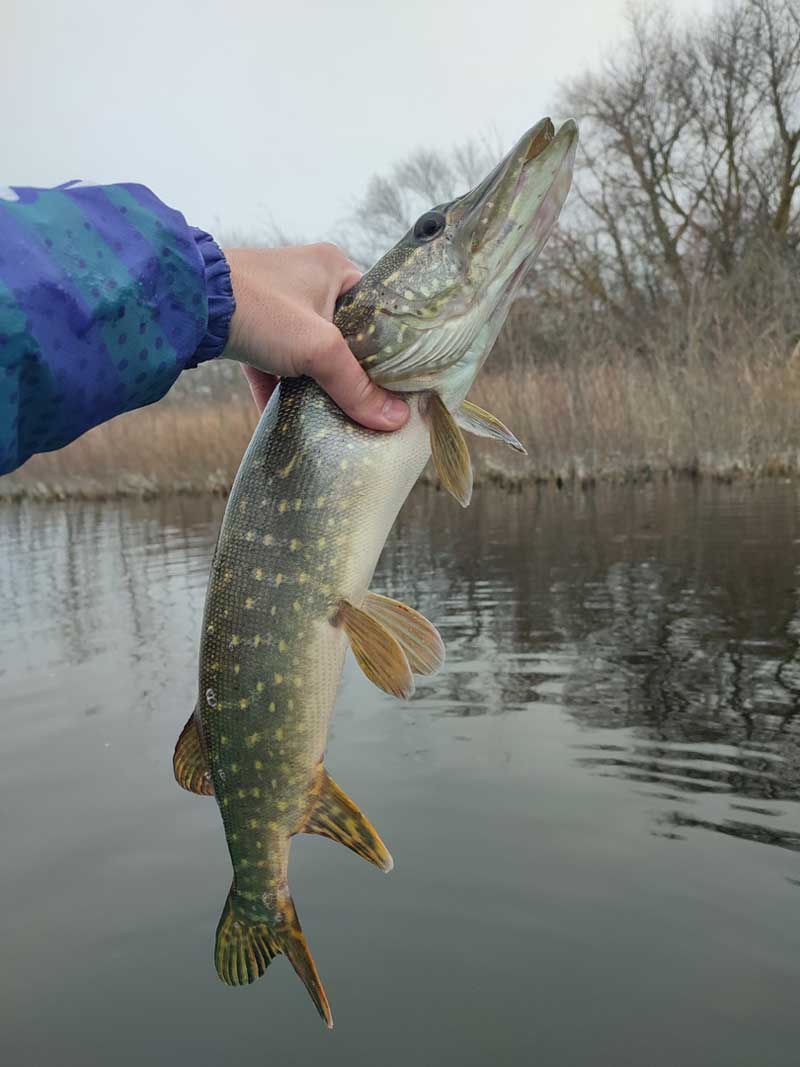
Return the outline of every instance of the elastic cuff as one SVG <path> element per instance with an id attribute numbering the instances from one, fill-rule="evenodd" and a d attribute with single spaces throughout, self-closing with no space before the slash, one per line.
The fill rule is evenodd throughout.
<path id="1" fill-rule="evenodd" d="M 230 268 L 224 254 L 211 235 L 200 229 L 191 226 L 191 231 L 204 265 L 208 314 L 207 328 L 206 333 L 196 351 L 185 366 L 192 367 L 219 356 L 228 342 L 231 320 L 236 306 L 232 288 Z"/>

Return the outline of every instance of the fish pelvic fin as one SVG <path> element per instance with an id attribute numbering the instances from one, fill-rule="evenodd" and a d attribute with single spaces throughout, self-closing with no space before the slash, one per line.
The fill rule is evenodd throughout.
<path id="1" fill-rule="evenodd" d="M 502 421 L 488 411 L 469 401 L 464 401 L 457 410 L 455 420 L 460 428 L 477 436 L 494 439 L 502 442 L 521 454 L 526 455 L 527 451 L 520 441 Z"/>
<path id="2" fill-rule="evenodd" d="M 398 640 L 383 623 L 364 610 L 356 607 L 346 599 L 339 602 L 337 620 L 345 631 L 358 665 L 370 681 L 391 695 L 407 698 L 414 693 L 414 682 L 409 662 Z"/>
<path id="3" fill-rule="evenodd" d="M 233 887 L 228 896 L 217 928 L 215 952 L 215 963 L 218 975 L 223 982 L 232 986 L 251 984 L 264 974 L 270 962 L 279 954 L 285 954 L 305 986 L 319 1013 L 330 1030 L 333 1026 L 332 1014 L 324 988 L 303 932 L 291 897 L 287 891 L 282 898 L 279 920 L 273 925 L 252 919 L 245 908 L 240 906 Z"/>
<path id="4" fill-rule="evenodd" d="M 428 414 L 430 423 L 430 437 L 432 457 L 437 474 L 443 486 L 463 507 L 467 507 L 471 500 L 473 485 L 473 472 L 468 449 L 462 433 L 455 420 L 438 393 L 432 392 L 429 396 Z"/>
<path id="5" fill-rule="evenodd" d="M 439 670 L 445 660 L 445 648 L 438 630 L 421 614 L 402 602 L 369 591 L 362 606 L 363 610 L 383 624 L 395 638 L 403 650 L 413 673 L 421 675 L 430 675 Z"/>
<path id="6" fill-rule="evenodd" d="M 184 789 L 199 795 L 214 795 L 214 788 L 204 747 L 200 735 L 195 713 L 193 712 L 180 735 L 176 745 L 173 757 L 173 769 L 176 780 Z"/>
<path id="7" fill-rule="evenodd" d="M 375 829 L 365 815 L 327 772 L 321 768 L 318 790 L 306 821 L 300 832 L 322 835 L 342 844 L 386 873 L 392 870 L 394 865 L 391 855 Z"/>

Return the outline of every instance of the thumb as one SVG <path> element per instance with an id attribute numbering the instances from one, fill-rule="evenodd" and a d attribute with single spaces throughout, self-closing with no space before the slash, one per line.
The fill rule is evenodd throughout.
<path id="1" fill-rule="evenodd" d="M 374 384 L 365 373 L 337 329 L 337 339 L 324 357 L 317 360 L 307 371 L 331 397 L 343 411 L 356 421 L 371 429 L 385 431 L 395 430 L 404 425 L 409 416 L 408 406 L 404 400 Z"/>

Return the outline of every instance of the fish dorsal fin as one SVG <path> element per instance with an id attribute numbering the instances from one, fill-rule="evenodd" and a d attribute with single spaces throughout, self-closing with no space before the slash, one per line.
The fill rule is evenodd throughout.
<path id="1" fill-rule="evenodd" d="M 456 422 L 462 429 L 478 436 L 499 440 L 521 454 L 527 454 L 525 447 L 505 424 L 495 416 L 469 401 L 463 401 L 456 413 Z"/>
<path id="2" fill-rule="evenodd" d="M 452 415 L 438 394 L 432 391 L 429 404 L 430 434 L 432 457 L 439 478 L 443 486 L 463 507 L 467 507 L 471 499 L 473 482 L 473 473 L 469 454 L 465 440 Z"/>
<path id="3" fill-rule="evenodd" d="M 375 685 L 392 695 L 407 698 L 413 694 L 414 684 L 408 660 L 400 644 L 384 625 L 365 611 L 354 606 L 349 601 L 343 600 L 339 604 L 338 620 L 345 630 L 355 657 L 362 671 Z"/>
<path id="4" fill-rule="evenodd" d="M 214 795 L 214 789 L 204 749 L 198 731 L 197 723 L 193 712 L 180 735 L 174 751 L 173 762 L 174 775 L 178 783 L 185 789 L 199 795 Z"/>
<path id="5" fill-rule="evenodd" d="M 410 668 L 415 674 L 428 675 L 435 673 L 443 664 L 445 656 L 445 649 L 440 635 L 436 628 L 422 615 L 402 602 L 368 591 L 362 609 L 383 624 L 396 639 L 406 655 Z"/>
<path id="6" fill-rule="evenodd" d="M 323 768 L 321 772 L 319 788 L 307 819 L 300 832 L 319 834 L 344 845 L 385 872 L 391 871 L 393 867 L 392 857 L 369 820 Z"/>

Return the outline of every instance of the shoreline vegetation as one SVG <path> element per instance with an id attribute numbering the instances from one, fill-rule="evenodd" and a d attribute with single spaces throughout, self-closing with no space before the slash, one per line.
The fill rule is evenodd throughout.
<path id="1" fill-rule="evenodd" d="M 528 447 L 528 456 L 518 456 L 499 444 L 468 437 L 477 486 L 488 483 L 513 489 L 535 484 L 590 486 L 596 483 L 628 483 L 682 477 L 726 480 L 800 476 L 800 345 L 786 358 L 751 358 L 729 353 L 724 361 L 702 359 L 653 365 L 621 359 L 574 367 L 547 366 L 525 371 L 484 372 L 471 395 L 475 401 L 503 419 Z M 169 399 L 120 417 L 93 430 L 64 449 L 32 457 L 24 467 L 0 479 L 0 501 L 141 498 L 175 494 L 226 496 L 258 418 L 248 394 L 236 384 L 226 400 Z M 436 485 L 435 475 L 429 466 L 420 481 Z"/>

